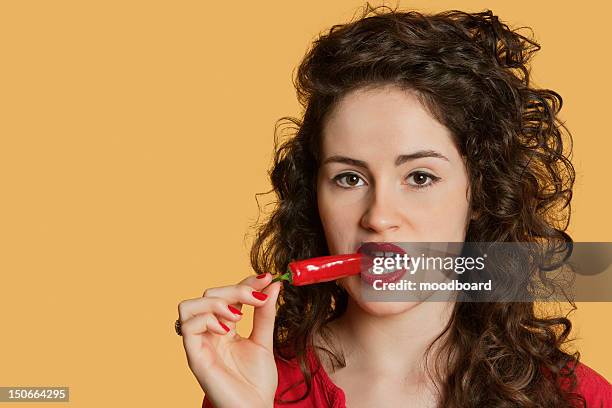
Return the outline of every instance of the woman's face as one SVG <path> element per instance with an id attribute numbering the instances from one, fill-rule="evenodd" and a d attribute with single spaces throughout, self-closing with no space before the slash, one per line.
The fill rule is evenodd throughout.
<path id="1" fill-rule="evenodd" d="M 464 161 L 452 140 L 450 131 L 434 119 L 424 108 L 413 93 L 390 86 L 358 90 L 348 93 L 337 105 L 323 126 L 321 161 L 317 181 L 318 207 L 330 254 L 354 253 L 363 242 L 464 242 L 469 216 L 469 181 Z M 356 275 L 338 281 L 362 308 L 374 314 L 388 314 L 399 313 L 413 307 L 415 303 L 405 302 L 366 302 L 361 300 L 361 277 Z"/>

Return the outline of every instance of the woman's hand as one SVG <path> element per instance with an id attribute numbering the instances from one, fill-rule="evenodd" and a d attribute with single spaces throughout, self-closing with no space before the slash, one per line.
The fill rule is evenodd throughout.
<path id="1" fill-rule="evenodd" d="M 211 288 L 205 291 L 203 297 L 181 301 L 179 305 L 179 313 L 184 347 L 186 351 L 189 366 L 208 398 L 216 408 L 255 407 L 272 408 L 278 382 L 277 371 L 273 354 L 273 331 L 276 312 L 276 303 L 281 283 L 276 282 L 265 288 L 273 278 L 268 272 L 258 278 L 253 275 L 234 285 Z M 243 304 L 254 306 L 253 328 L 248 338 L 240 337 L 235 330 L 236 322 L 242 318 L 236 312 L 241 310 Z"/>

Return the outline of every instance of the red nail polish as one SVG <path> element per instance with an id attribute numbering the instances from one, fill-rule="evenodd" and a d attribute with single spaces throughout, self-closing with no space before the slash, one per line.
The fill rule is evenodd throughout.
<path id="1" fill-rule="evenodd" d="M 241 311 L 230 305 L 228 305 L 228 308 L 233 314 L 238 315 L 242 315 L 243 313 Z"/>
<path id="2" fill-rule="evenodd" d="M 227 332 L 231 331 L 230 330 L 229 327 L 222 322 L 219 322 L 219 323 L 223 329 Z"/>
<path id="3" fill-rule="evenodd" d="M 266 277 L 266 273 L 262 274 L 260 274 L 255 277 L 258 279 L 264 279 Z"/>
<path id="4" fill-rule="evenodd" d="M 253 291 L 252 294 L 256 299 L 264 301 L 262 300 L 264 300 L 269 296 L 265 294 L 257 291 Z"/>

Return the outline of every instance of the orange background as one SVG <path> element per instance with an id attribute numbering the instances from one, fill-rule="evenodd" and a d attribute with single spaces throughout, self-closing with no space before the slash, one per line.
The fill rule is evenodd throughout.
<path id="1" fill-rule="evenodd" d="M 266 172 L 271 161 L 273 126 L 278 117 L 300 113 L 291 82 L 292 72 L 316 35 L 333 24 L 348 21 L 365 1 L 317 1 L 292 4 L 282 1 L 267 2 L 53 1 L 3 2 L 0 6 L 0 192 L 0 322 L 3 328 L 0 355 L 0 386 L 70 386 L 72 407 L 142 406 L 200 406 L 203 392 L 189 370 L 182 345 L 173 328 L 179 301 L 200 296 L 206 287 L 232 284 L 251 272 L 248 261 L 249 237 L 244 237 L 259 212 L 253 195 L 269 190 Z M 612 241 L 609 192 L 611 139 L 603 121 L 609 116 L 607 95 L 612 91 L 609 76 L 608 37 L 610 7 L 586 3 L 517 1 L 493 2 L 467 1 L 401 1 L 400 6 L 435 12 L 456 7 L 469 12 L 490 8 L 512 26 L 531 26 L 543 48 L 532 63 L 535 84 L 558 91 L 566 101 L 561 114 L 575 137 L 574 163 L 578 172 L 571 232 L 576 241 Z M 584 362 L 611 379 L 612 358 L 609 353 L 611 304 L 582 304 L 572 316 Z M 250 313 L 238 328 L 248 335 Z"/>

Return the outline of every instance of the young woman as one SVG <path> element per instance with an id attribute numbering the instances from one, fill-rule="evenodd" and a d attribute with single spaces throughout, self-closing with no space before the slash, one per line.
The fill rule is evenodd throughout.
<path id="1" fill-rule="evenodd" d="M 260 229 L 250 255 L 256 274 L 235 285 L 207 289 L 203 297 L 180 302 L 178 322 L 190 367 L 205 392 L 204 407 L 448 407 L 533 407 L 612 406 L 611 384 L 578 360 L 579 355 L 561 351 L 572 327 L 565 317 L 538 317 L 532 303 L 396 302 L 367 302 L 362 296 L 360 275 L 307 286 L 271 283 L 273 273 L 285 272 L 289 260 L 356 252 L 362 242 L 528 242 L 544 244 L 549 241 L 572 242 L 566 232 L 574 175 L 567 146 L 571 138 L 557 118 L 562 98 L 552 90 L 535 89 L 530 82 L 527 63 L 539 45 L 509 28 L 489 11 L 472 14 L 454 11 L 431 15 L 368 8 L 360 20 L 335 27 L 315 42 L 298 69 L 296 88 L 305 112 L 300 120 L 291 119 L 297 133 L 278 146 L 270 179 L 279 201 L 275 212 Z M 246 339 L 234 332 L 244 304 L 255 307 L 252 334 Z"/>

